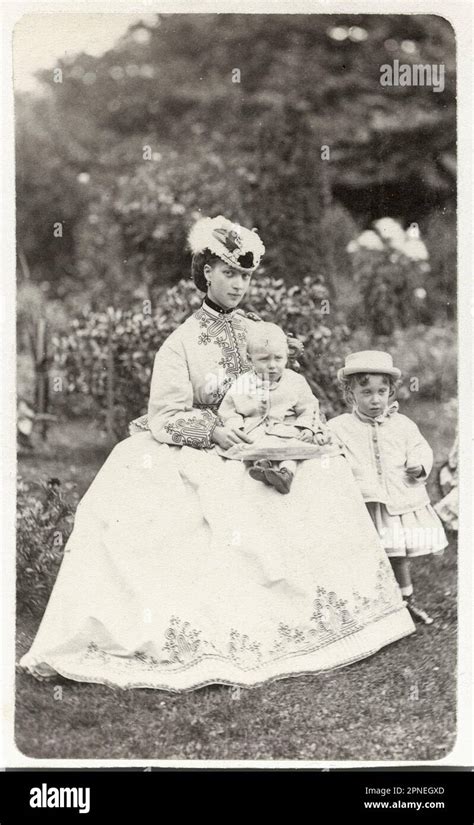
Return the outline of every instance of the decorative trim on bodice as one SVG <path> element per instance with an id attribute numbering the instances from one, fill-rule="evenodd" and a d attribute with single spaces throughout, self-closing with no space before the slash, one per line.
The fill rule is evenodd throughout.
<path id="1" fill-rule="evenodd" d="M 178 418 L 165 424 L 164 428 L 171 436 L 173 443 L 180 446 L 186 446 L 201 449 L 211 447 L 211 436 L 214 429 L 218 422 L 217 417 L 208 409 L 202 408 L 198 416 Z"/>
<path id="2" fill-rule="evenodd" d="M 197 320 L 202 331 L 198 338 L 198 344 L 206 346 L 213 343 L 221 348 L 222 357 L 218 364 L 223 367 L 228 375 L 236 377 L 250 368 L 246 355 L 246 335 L 240 316 L 235 314 L 229 315 L 218 314 L 202 307 L 195 312 L 193 317 Z"/>
<path id="3" fill-rule="evenodd" d="M 212 400 L 209 406 L 216 408 L 235 379 L 250 369 L 251 365 L 247 358 L 246 345 L 246 334 L 241 314 L 236 312 L 225 314 L 219 313 L 204 305 L 192 315 L 197 320 L 202 331 L 197 339 L 197 343 L 202 346 L 213 345 L 220 347 L 222 356 L 218 363 L 223 369 L 227 377 L 220 385 L 212 395 Z"/>

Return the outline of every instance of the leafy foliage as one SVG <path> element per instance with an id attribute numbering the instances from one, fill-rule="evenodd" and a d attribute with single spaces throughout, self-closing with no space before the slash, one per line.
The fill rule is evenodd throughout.
<path id="1" fill-rule="evenodd" d="M 107 385 L 109 344 L 112 349 L 114 381 L 114 410 L 116 433 L 121 436 L 126 435 L 129 420 L 146 411 L 154 356 L 166 337 L 200 305 L 201 299 L 190 279 L 158 292 L 153 313 L 146 304 L 135 310 L 112 310 L 105 312 L 87 312 L 73 322 L 71 334 L 55 338 L 57 368 L 63 375 L 67 391 L 75 397 L 90 395 L 104 414 L 107 407 Z M 289 287 L 282 281 L 267 277 L 255 278 L 251 285 L 244 308 L 278 324 L 286 331 L 302 341 L 305 348 L 299 361 L 302 370 L 318 396 L 325 411 L 331 413 L 339 404 L 335 375 L 341 359 L 341 345 L 349 332 L 343 325 L 330 326 L 331 308 L 323 282 L 307 278 L 299 285 Z"/>
<path id="2" fill-rule="evenodd" d="M 439 255 L 439 245 L 435 241 L 431 225 L 430 241 L 435 251 L 435 272 L 429 262 L 429 250 L 420 236 L 418 224 L 413 224 L 405 231 L 399 223 L 391 218 L 383 218 L 374 222 L 374 229 L 364 231 L 357 239 L 351 241 L 347 248 L 351 252 L 354 283 L 359 289 L 360 299 L 356 304 L 351 320 L 354 329 L 364 325 L 376 336 L 391 335 L 395 329 L 402 329 L 415 324 L 427 324 L 431 321 L 452 318 L 454 313 L 455 291 L 455 279 L 448 282 L 443 278 L 445 257 Z M 441 239 L 450 234 L 449 227 L 444 226 Z M 451 252 L 455 251 L 452 241 L 447 247 Z"/>
<path id="3" fill-rule="evenodd" d="M 404 328 L 414 323 L 426 322 L 428 319 L 424 300 L 426 295 L 424 273 L 420 265 L 401 253 L 388 249 L 380 251 L 365 250 L 355 253 L 354 268 L 354 279 L 361 291 L 361 302 L 355 309 L 350 322 L 355 327 L 366 326 L 376 335 L 391 335 L 398 326 Z"/>
<path id="4" fill-rule="evenodd" d="M 74 485 L 71 481 L 67 483 L 62 493 L 59 480 L 54 478 L 42 483 L 28 482 L 19 477 L 18 481 L 17 494 L 17 608 L 20 614 L 25 611 L 37 616 L 44 609 L 56 577 L 62 559 L 65 544 L 72 530 L 75 502 L 70 495 Z"/>
<path id="5" fill-rule="evenodd" d="M 422 15 L 319 15 L 171 14 L 132 27 L 116 46 L 97 58 L 82 53 L 60 61 L 64 82 L 54 83 L 51 71 L 40 73 L 49 94 L 39 98 L 17 95 L 17 185 L 19 246 L 27 256 L 34 280 L 50 282 L 55 296 L 72 292 L 92 297 L 93 308 L 103 308 L 117 294 L 136 287 L 174 283 L 184 274 L 184 235 L 197 214 L 230 214 L 234 220 L 259 227 L 270 251 L 269 274 L 294 282 L 315 271 L 328 271 L 324 216 L 332 196 L 364 222 L 389 211 L 409 223 L 454 200 L 455 150 L 455 45 L 452 27 L 441 17 Z M 394 59 L 407 63 L 443 63 L 447 79 L 442 95 L 425 86 L 381 87 L 379 66 Z M 52 225 L 63 221 L 63 238 L 53 238 Z M 321 145 L 330 146 L 330 160 L 321 161 Z"/>

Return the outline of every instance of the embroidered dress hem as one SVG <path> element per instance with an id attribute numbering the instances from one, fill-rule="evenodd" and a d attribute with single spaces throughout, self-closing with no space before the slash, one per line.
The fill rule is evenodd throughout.
<path id="1" fill-rule="evenodd" d="M 70 680 L 98 684 L 124 689 L 148 688 L 174 692 L 190 691 L 214 684 L 246 688 L 258 687 L 266 683 L 288 678 L 312 674 L 346 666 L 372 655 L 388 644 L 395 642 L 413 632 L 413 623 L 403 607 L 394 614 L 382 617 L 376 622 L 356 631 L 351 635 L 332 642 L 326 647 L 301 651 L 297 649 L 261 666 L 243 668 L 224 657 L 210 656 L 190 665 L 174 665 L 166 669 L 147 661 L 147 657 L 123 657 L 107 653 L 92 645 L 85 654 L 47 657 L 48 661 L 37 663 L 25 656 L 21 666 L 40 681 L 53 679 L 59 675 Z"/>

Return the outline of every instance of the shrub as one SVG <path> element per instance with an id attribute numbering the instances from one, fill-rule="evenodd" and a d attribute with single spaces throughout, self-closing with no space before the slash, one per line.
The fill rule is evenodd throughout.
<path id="1" fill-rule="evenodd" d="M 17 609 L 19 613 L 27 611 L 34 615 L 38 615 L 46 605 L 62 559 L 65 544 L 72 530 L 75 501 L 71 497 L 72 483 L 68 483 L 62 492 L 58 478 L 41 483 L 25 481 L 19 477 L 17 492 L 17 570 L 16 587 Z"/>
<path id="2" fill-rule="evenodd" d="M 432 310 L 428 305 L 427 299 L 431 268 L 428 262 L 428 250 L 419 236 L 419 228 L 415 223 L 406 231 L 393 218 L 384 218 L 374 222 L 374 229 L 364 231 L 357 239 L 350 242 L 347 248 L 352 255 L 354 285 L 359 289 L 359 300 L 351 316 L 351 324 L 356 330 L 358 326 L 368 327 L 374 335 L 390 335 L 398 327 L 404 327 L 417 323 L 429 323 L 432 319 Z"/>
<path id="3" fill-rule="evenodd" d="M 444 208 L 440 210 L 434 210 L 428 217 L 423 225 L 423 232 L 430 255 L 430 261 L 431 271 L 427 299 L 427 303 L 432 318 L 444 317 L 451 320 L 456 317 L 457 285 L 457 235 L 456 212 L 454 207 Z"/>
<path id="4" fill-rule="evenodd" d="M 83 394 L 92 396 L 104 416 L 107 408 L 107 381 L 109 344 L 112 348 L 114 380 L 114 428 L 119 437 L 126 436 L 128 421 L 146 411 L 154 355 L 171 332 L 200 305 L 202 298 L 189 279 L 155 293 L 156 309 L 152 312 L 146 302 L 137 310 L 120 310 L 110 309 L 106 312 L 86 312 L 72 323 L 73 333 L 55 338 L 57 370 L 63 375 L 66 391 L 72 395 Z M 333 415 L 340 405 L 336 382 L 336 371 L 341 362 L 341 351 L 348 334 L 347 328 L 339 325 L 329 326 L 332 316 L 325 285 L 308 277 L 300 284 L 289 287 L 282 281 L 263 276 L 255 279 L 250 288 L 244 308 L 278 324 L 288 333 L 301 340 L 305 347 L 300 363 L 301 369 L 321 401 L 325 412 Z"/>

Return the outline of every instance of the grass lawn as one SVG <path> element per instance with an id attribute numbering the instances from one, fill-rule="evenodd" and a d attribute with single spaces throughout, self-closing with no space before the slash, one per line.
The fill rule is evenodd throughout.
<path id="1" fill-rule="evenodd" d="M 60 679 L 40 683 L 21 671 L 17 673 L 16 744 L 23 753 L 35 758 L 174 759 L 441 760 L 453 747 L 455 738 L 456 664 L 456 548 L 454 540 L 441 558 L 416 561 L 412 566 L 418 598 L 437 619 L 432 627 L 418 626 L 416 634 L 389 646 L 368 659 L 328 673 L 281 680 L 259 688 L 237 690 L 219 685 L 180 695 L 145 689 L 126 691 Z M 76 481 L 78 494 L 82 496 L 108 452 L 93 423 L 71 422 L 51 429 L 50 444 L 19 461 L 19 470 L 26 480 L 51 477 Z M 437 466 L 445 459 L 454 436 L 455 421 L 452 412 L 443 413 L 437 405 L 419 402 L 403 409 L 416 420 L 434 448 Z M 28 649 L 40 620 L 19 615 L 17 629 L 18 656 Z M 432 501 L 440 497 L 434 482 L 430 482 Z"/>

